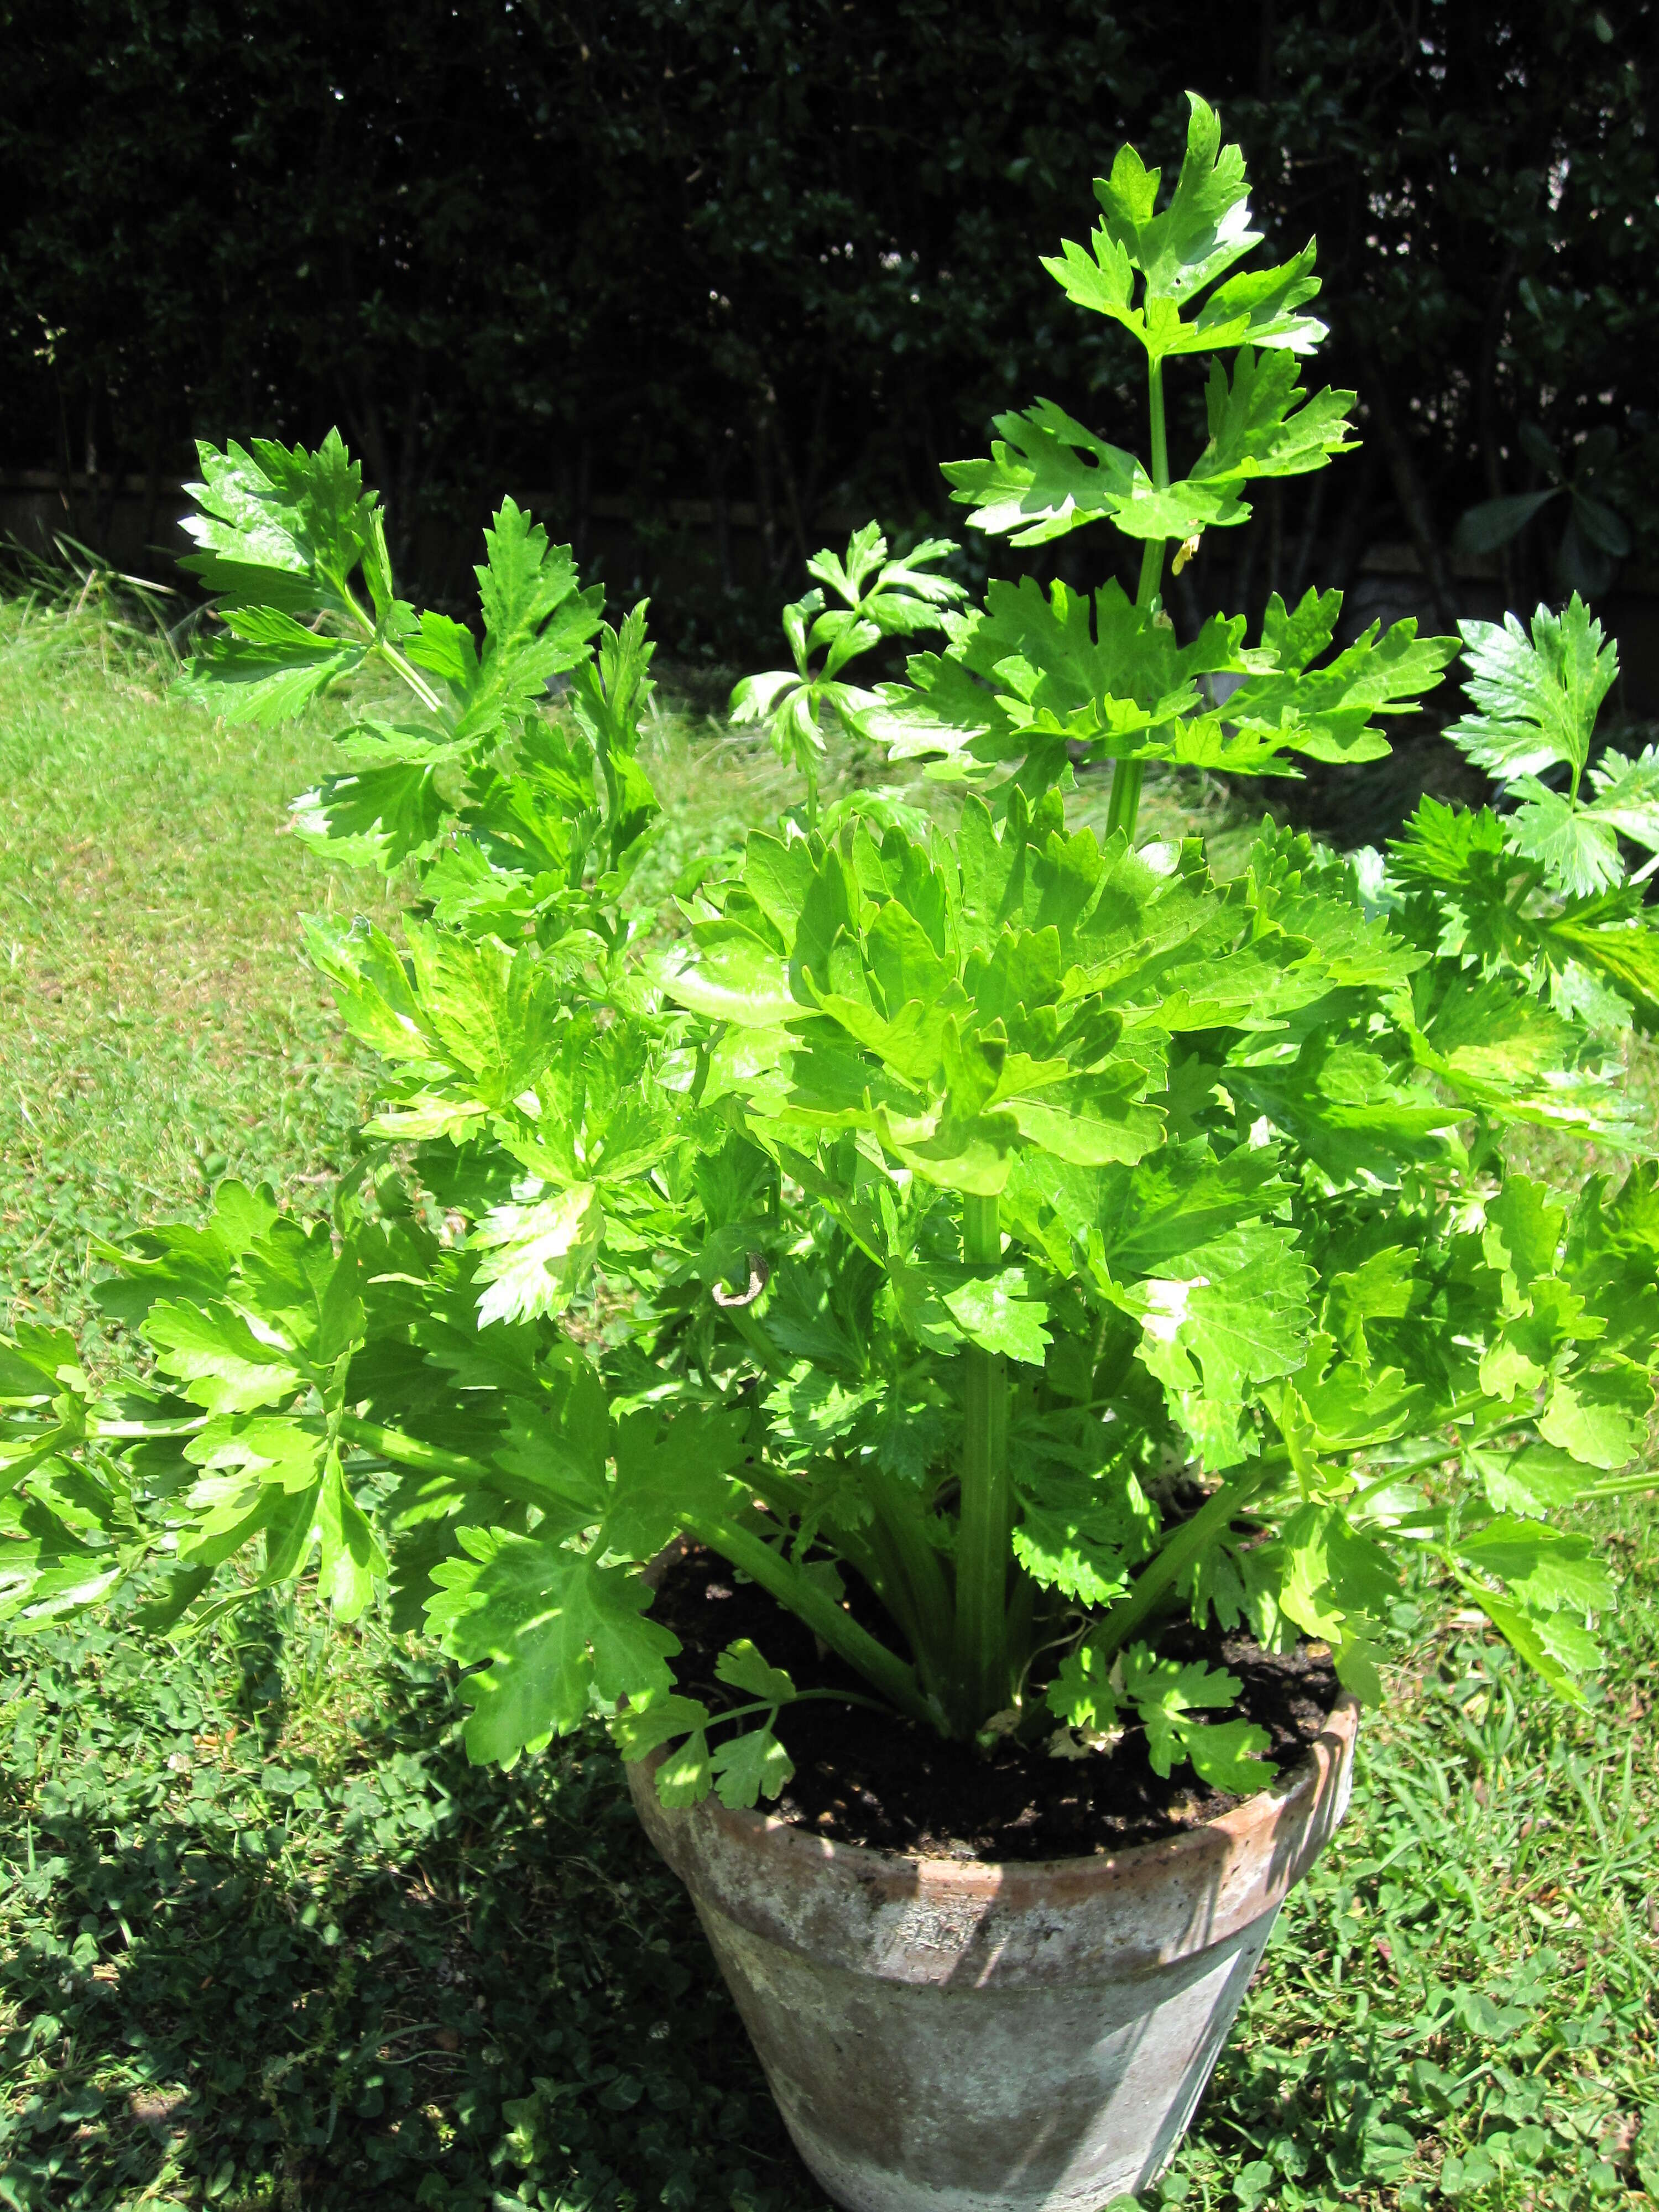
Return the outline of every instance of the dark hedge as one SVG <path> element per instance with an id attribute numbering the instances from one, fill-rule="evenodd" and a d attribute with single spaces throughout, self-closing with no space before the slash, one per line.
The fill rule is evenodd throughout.
<path id="1" fill-rule="evenodd" d="M 1252 603 L 1315 575 L 1343 581 L 1380 540 L 1415 546 L 1429 613 L 1452 611 L 1451 530 L 1471 502 L 1544 484 L 1533 420 L 1565 451 L 1602 426 L 1596 486 L 1654 556 L 1659 222 L 1651 117 L 1659 1 L 1268 0 L 1255 6 L 1095 5 L 1093 0 L 20 0 L 5 10 L 0 93 L 0 283 L 4 297 L 0 459 L 8 467 L 179 474 L 194 434 L 315 437 L 336 420 L 388 496 L 397 531 L 428 587 L 459 589 L 465 532 L 500 486 L 536 491 L 581 550 L 606 550 L 616 586 L 654 586 L 671 642 L 731 650 L 842 514 L 874 512 L 902 527 L 945 509 L 937 462 L 984 449 L 991 413 L 1046 392 L 1112 436 L 1139 418 L 1123 349 L 1064 301 L 1036 259 L 1091 222 L 1090 181 L 1126 135 L 1166 158 L 1178 152 L 1188 82 L 1206 93 L 1246 149 L 1273 245 L 1319 236 L 1333 339 L 1321 368 L 1363 394 L 1365 456 L 1261 500 L 1228 584 Z M 1520 604 L 1547 587 L 1565 501 L 1504 556 L 1505 595 Z M 689 537 L 669 502 L 707 502 Z"/>

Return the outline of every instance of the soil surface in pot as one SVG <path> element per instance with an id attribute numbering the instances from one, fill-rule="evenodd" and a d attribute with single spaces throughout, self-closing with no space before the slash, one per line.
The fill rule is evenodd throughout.
<path id="1" fill-rule="evenodd" d="M 1206 1787 L 1183 1765 L 1165 1779 L 1152 1771 L 1143 1729 L 1129 1728 L 1114 1750 L 1069 1759 L 1006 1739 L 991 1753 L 943 1740 L 908 1720 L 824 1698 L 784 1709 L 777 1729 L 796 1771 L 773 1812 L 832 1840 L 915 1854 L 997 1861 L 1040 1860 L 1107 1853 L 1170 1837 L 1229 1810 L 1242 1800 Z M 714 1660 L 732 1640 L 749 1638 L 769 1662 L 787 1668 L 798 1687 L 867 1688 L 798 1621 L 717 1555 L 696 1547 L 667 1565 L 651 1613 L 678 1636 L 686 1651 L 675 1668 L 682 1688 L 718 1709 L 733 1700 L 714 1677 Z M 1182 1627 L 1159 1638 L 1162 1655 L 1229 1668 L 1244 1686 L 1236 1712 L 1268 1731 L 1272 1760 L 1293 1764 L 1318 1735 L 1340 1691 L 1325 1648 L 1304 1646 L 1284 1656 L 1266 1652 L 1247 1635 Z M 874 1630 L 891 1637 L 868 1595 L 849 1577 L 852 1607 Z"/>

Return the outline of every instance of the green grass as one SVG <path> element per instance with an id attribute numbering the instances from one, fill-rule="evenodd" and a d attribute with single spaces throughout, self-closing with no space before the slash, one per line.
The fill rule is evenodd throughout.
<path id="1" fill-rule="evenodd" d="M 168 698 L 166 658 L 100 613 L 21 599 L 0 606 L 0 1274 L 19 1313 L 87 1318 L 88 1237 L 191 1209 L 222 1174 L 271 1181 L 291 1205 L 314 1206 L 357 1121 L 367 1076 L 335 1019 L 331 1000 L 301 957 L 298 916 L 337 896 L 338 878 L 281 832 L 287 800 L 315 777 L 329 750 L 323 717 L 278 732 L 215 732 L 198 711 Z"/>
<path id="2" fill-rule="evenodd" d="M 567 2212 L 805 2212 L 822 2201 L 792 2154 L 684 1895 L 647 1850 L 603 1741 L 583 1738 L 505 1777 L 465 1765 L 448 1669 L 378 1628 L 334 1635 L 304 1598 L 171 1655 L 109 1626 L 43 1634 L 11 1652 L 0 1736 L 0 2205 L 54 2212 L 194 2207 Z M 1659 1846 L 1659 1507 L 1636 1499 L 1599 1510 L 1621 1590 L 1607 1675 L 1583 1714 L 1549 1703 L 1483 1632 L 1429 1624 L 1426 1591 L 1401 1601 L 1385 1707 L 1364 1723 L 1354 1810 L 1336 1843 L 1287 1905 L 1216 2079 L 1158 2203 L 1400 2212 L 1453 2202 L 1477 2212 L 1659 2203 L 1659 2057 L 1655 2054 Z M 153 656 L 102 622 L 0 609 L 0 1267 L 22 1309 L 86 1310 L 88 1231 L 198 1208 L 218 1172 L 272 1176 L 295 1205 L 315 1205 L 345 1146 L 365 1079 L 295 952 L 295 912 L 326 903 L 331 880 L 281 833 L 283 804 L 325 758 L 326 720 L 272 738 L 227 738 L 167 696 Z M 669 715 L 653 736 L 653 765 L 672 816 L 648 893 L 790 793 L 763 750 Z M 1231 851 L 1242 830 L 1217 794 L 1164 787 L 1152 798 L 1160 829 L 1199 815 Z M 1654 1097 L 1651 1054 L 1632 1073 Z"/>

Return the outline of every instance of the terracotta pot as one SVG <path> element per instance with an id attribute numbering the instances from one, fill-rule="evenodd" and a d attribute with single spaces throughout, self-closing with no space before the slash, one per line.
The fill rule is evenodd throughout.
<path id="1" fill-rule="evenodd" d="M 1112 1856 L 1002 1864 L 910 1856 L 832 1843 L 777 1818 L 704 1804 L 668 1811 L 656 1797 L 653 1759 L 628 1771 L 635 1801 L 652 1843 L 687 1887 L 800 2154 L 830 2197 L 854 2212 L 1086 2212 L 1153 2182 L 1184 2134 L 1285 1896 L 1316 1858 L 1346 1810 L 1358 1706 L 1344 1695 L 1307 1755 L 1273 1787 L 1208 1824 Z"/>

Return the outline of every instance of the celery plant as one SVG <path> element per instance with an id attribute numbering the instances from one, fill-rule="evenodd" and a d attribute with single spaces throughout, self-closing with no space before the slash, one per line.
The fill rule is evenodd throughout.
<path id="1" fill-rule="evenodd" d="M 0 1601 L 17 1633 L 148 1577 L 144 1621 L 178 1632 L 312 1568 L 343 1618 L 377 1601 L 437 1636 L 464 1669 L 473 1754 L 507 1761 L 600 1711 L 671 1800 L 751 1804 L 788 1778 L 788 1707 L 813 1694 L 747 1644 L 687 1683 L 640 1569 L 678 1534 L 708 1544 L 808 1625 L 894 1716 L 966 1741 L 1015 1734 L 1083 1756 L 1142 1728 L 1156 1765 L 1243 1791 L 1269 1773 L 1229 1674 L 1163 1656 L 1163 1632 L 1183 1617 L 1331 1644 L 1343 1681 L 1375 1694 L 1374 1629 L 1413 1543 L 1569 1698 L 1596 1656 L 1589 1623 L 1611 1588 L 1571 1506 L 1636 1482 L 1659 1346 L 1659 1183 L 1650 1160 L 1569 1200 L 1505 1166 L 1504 1132 L 1527 1124 L 1621 1145 L 1620 1031 L 1659 1019 L 1659 951 L 1629 854 L 1659 848 L 1659 763 L 1595 748 L 1613 656 L 1582 606 L 1467 635 L 1472 713 L 1449 733 L 1520 800 L 1503 811 L 1424 806 L 1389 856 L 1352 863 L 1267 823 L 1242 876 L 1218 882 L 1200 844 L 1136 842 L 1140 781 L 1149 761 L 1267 776 L 1376 757 L 1456 649 L 1401 623 L 1334 650 L 1335 592 L 1178 634 L 1161 599 L 1168 550 L 1245 520 L 1251 481 L 1322 467 L 1351 446 L 1346 393 L 1304 393 L 1297 362 L 1318 346 L 1313 249 L 1256 272 L 1242 161 L 1200 100 L 1173 191 L 1127 148 L 1098 186 L 1099 227 L 1048 264 L 1073 302 L 1124 325 L 1147 357 L 1148 455 L 1112 446 L 1046 401 L 1000 419 L 991 456 L 945 471 L 975 527 L 1028 544 L 1101 522 L 1140 546 L 1137 592 L 997 581 L 971 606 L 927 546 L 900 561 L 866 530 L 784 617 L 793 665 L 744 684 L 736 702 L 804 771 L 804 804 L 689 886 L 666 933 L 631 888 L 657 813 L 639 742 L 651 686 L 643 608 L 608 629 L 569 559 L 508 501 L 486 538 L 482 634 L 398 598 L 376 505 L 341 447 L 205 450 L 195 532 L 225 628 L 189 680 L 227 720 L 272 720 L 373 662 L 405 698 L 347 732 L 342 771 L 299 803 L 301 834 L 343 860 L 404 872 L 414 900 L 400 944 L 372 927 L 312 924 L 313 956 L 386 1073 L 331 1224 L 305 1231 L 262 1193 L 225 1185 L 205 1226 L 157 1228 L 109 1250 L 105 1302 L 154 1356 L 147 1383 L 95 1390 L 62 1333 L 24 1330 L 0 1354 Z M 878 795 L 823 803 L 815 773 L 827 719 L 957 791 L 957 828 Z M 1206 356 L 1207 443 L 1172 477 L 1164 374 Z M 881 638 L 936 632 L 901 682 L 861 685 L 848 672 Z M 1079 763 L 1112 764 L 1105 841 L 1066 821 Z"/>

